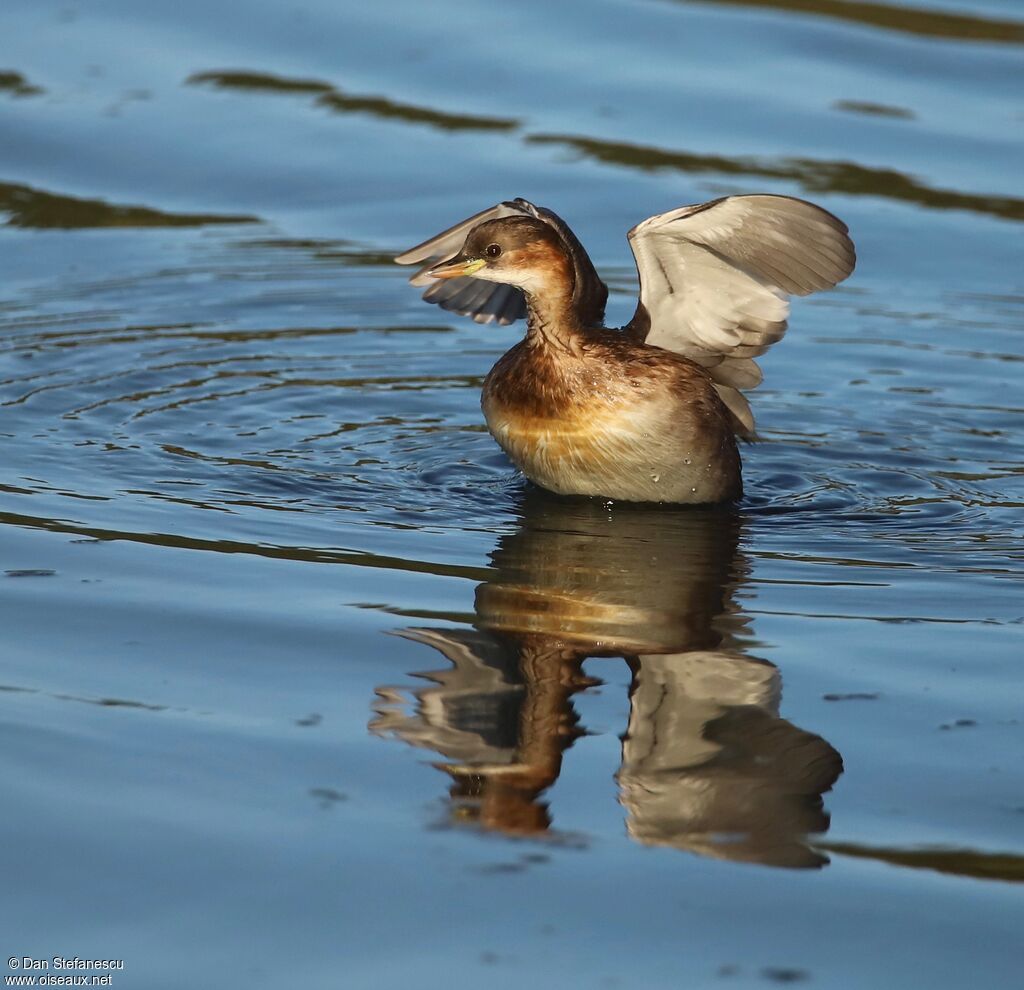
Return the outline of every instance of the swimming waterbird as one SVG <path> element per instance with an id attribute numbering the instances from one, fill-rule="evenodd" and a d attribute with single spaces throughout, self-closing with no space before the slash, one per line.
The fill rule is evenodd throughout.
<path id="1" fill-rule="evenodd" d="M 516 466 L 534 483 L 554 493 L 646 502 L 709 503 L 739 498 L 742 493 L 741 466 L 735 435 L 752 436 L 755 421 L 742 390 L 756 387 L 763 377 L 754 359 L 783 337 L 790 297 L 833 287 L 852 273 L 856 256 L 845 223 L 820 207 L 793 197 L 761 194 L 730 196 L 679 208 L 644 220 L 627 233 L 641 283 L 635 315 L 618 331 L 603 326 L 607 289 L 575 234 L 556 213 L 521 199 L 501 203 L 469 218 L 396 257 L 398 264 L 426 264 L 409 281 L 426 288 L 423 299 L 482 323 L 508 324 L 526 316 L 526 336 L 499 360 L 484 381 L 481 403 L 489 431 Z"/>

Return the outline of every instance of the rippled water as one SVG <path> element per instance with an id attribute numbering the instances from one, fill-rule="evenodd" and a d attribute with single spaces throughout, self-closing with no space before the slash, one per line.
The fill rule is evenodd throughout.
<path id="1" fill-rule="evenodd" d="M 3 782 L 1 940 L 11 956 L 124 959 L 112 986 L 755 986 L 787 981 L 827 987 L 1014 986 L 1019 976 L 1024 860 L 1024 588 L 1024 304 L 1020 86 L 1024 21 L 1012 0 L 904 5 L 834 0 L 610 0 L 553 4 L 199 4 L 7 0 L 0 71 L 0 615 L 0 778 Z M 765 359 L 766 382 L 752 397 L 761 439 L 744 449 L 747 497 L 734 509 L 661 509 L 553 499 L 524 484 L 484 430 L 477 400 L 482 377 L 520 330 L 479 327 L 422 304 L 390 255 L 496 200 L 522 195 L 555 209 L 575 228 L 611 287 L 610 321 L 628 319 L 636 286 L 624 230 L 650 213 L 740 190 L 806 195 L 847 220 L 859 247 L 859 271 L 838 291 L 796 303 L 787 340 Z"/>

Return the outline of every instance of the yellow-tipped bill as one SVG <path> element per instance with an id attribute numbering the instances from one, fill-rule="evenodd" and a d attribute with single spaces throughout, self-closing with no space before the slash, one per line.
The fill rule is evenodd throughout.
<path id="1" fill-rule="evenodd" d="M 486 263 L 484 259 L 469 259 L 457 257 L 438 265 L 428 270 L 425 274 L 434 278 L 445 279 L 471 275 L 483 268 Z"/>

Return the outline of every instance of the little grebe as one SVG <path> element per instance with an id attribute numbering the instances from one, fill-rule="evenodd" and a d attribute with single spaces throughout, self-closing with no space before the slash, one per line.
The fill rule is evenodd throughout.
<path id="1" fill-rule="evenodd" d="M 789 297 L 832 287 L 852 273 L 856 255 L 845 224 L 825 210 L 799 199 L 774 195 L 744 195 L 688 206 L 646 219 L 627 233 L 640 278 L 640 297 L 632 320 L 619 331 L 603 327 L 607 290 L 575 235 L 555 213 L 518 198 L 485 210 L 395 258 L 399 264 L 428 263 L 410 281 L 427 287 L 424 299 L 483 323 L 508 324 L 526 315 L 527 335 L 498 361 L 483 383 L 482 408 L 490 431 L 504 451 L 531 481 L 552 492 L 632 501 L 706 503 L 738 498 L 743 492 L 735 434 L 752 435 L 753 417 L 741 390 L 756 387 L 763 377 L 754 359 L 785 334 Z"/>

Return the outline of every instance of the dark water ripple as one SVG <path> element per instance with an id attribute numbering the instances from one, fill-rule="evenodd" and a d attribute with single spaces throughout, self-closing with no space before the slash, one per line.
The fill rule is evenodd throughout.
<path id="1" fill-rule="evenodd" d="M 1024 23 L 1016 20 L 1005 20 L 913 6 L 867 2 L 860 0 L 699 0 L 699 2 L 728 6 L 765 9 L 838 19 L 867 27 L 907 33 L 950 41 L 983 42 L 1010 44 L 1024 44 Z"/>
<path id="2" fill-rule="evenodd" d="M 242 215 L 229 215 L 174 213 L 141 206 L 129 206 L 112 204 L 96 199 L 86 199 L 43 191 L 23 184 L 0 182 L 0 214 L 6 214 L 6 223 L 12 226 L 42 229 L 54 228 L 131 227 L 190 227 L 217 224 L 257 223 L 257 217 Z"/>

